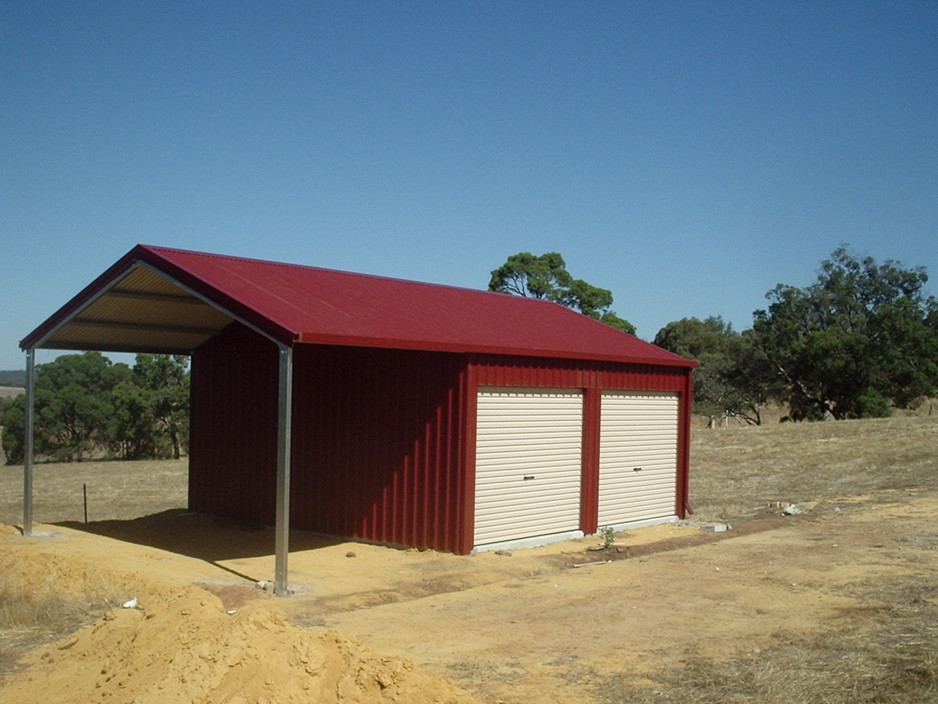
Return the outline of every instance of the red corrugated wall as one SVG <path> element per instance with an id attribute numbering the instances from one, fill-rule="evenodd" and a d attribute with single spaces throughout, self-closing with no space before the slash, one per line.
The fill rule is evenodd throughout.
<path id="1" fill-rule="evenodd" d="M 394 544 L 453 551 L 461 539 L 459 513 L 464 503 L 459 480 L 463 473 L 464 450 L 461 444 L 464 398 L 460 390 L 464 363 L 462 355 L 367 348 L 298 345 L 295 349 L 291 524 L 297 528 Z"/>
<path id="2" fill-rule="evenodd" d="M 299 344 L 294 348 L 294 376 L 290 522 L 291 528 L 400 545 L 455 551 L 462 540 L 460 512 L 465 505 L 461 483 L 465 453 L 463 442 L 464 360 L 461 355 L 367 348 Z M 192 355 L 192 437 L 190 447 L 190 509 L 265 524 L 274 522 L 276 482 L 276 442 L 278 347 L 236 323 Z"/>
<path id="3" fill-rule="evenodd" d="M 524 387 L 621 389 L 683 392 L 685 379 L 689 371 L 687 367 L 681 367 L 593 362 L 573 360 L 473 355 L 469 360 L 475 371 L 475 376 L 480 386 L 519 386 Z"/>
<path id="4" fill-rule="evenodd" d="M 237 323 L 196 350 L 191 359 L 191 411 L 189 477 L 189 506 L 191 510 L 266 524 L 274 523 L 276 488 L 276 458 L 278 391 L 278 347 L 273 343 Z"/>

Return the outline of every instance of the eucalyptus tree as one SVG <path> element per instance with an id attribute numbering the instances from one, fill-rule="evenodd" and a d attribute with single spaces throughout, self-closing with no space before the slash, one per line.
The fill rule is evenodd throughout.
<path id="1" fill-rule="evenodd" d="M 858 257 L 842 246 L 821 264 L 815 283 L 803 288 L 780 284 L 766 294 L 770 303 L 767 309 L 754 312 L 753 332 L 758 346 L 769 362 L 772 376 L 766 382 L 781 382 L 794 419 L 830 417 L 838 419 L 889 415 L 892 405 L 904 407 L 923 396 L 934 394 L 938 385 L 938 304 L 924 289 L 929 277 L 923 267 L 908 268 L 892 259 L 879 264 L 871 257 Z"/>
<path id="2" fill-rule="evenodd" d="M 612 291 L 594 286 L 581 279 L 576 279 L 568 272 L 563 258 L 559 253 L 550 252 L 535 256 L 527 251 L 510 256 L 504 264 L 492 272 L 488 290 L 553 301 L 577 311 L 627 333 L 634 334 L 634 326 L 611 310 L 613 300 Z"/>

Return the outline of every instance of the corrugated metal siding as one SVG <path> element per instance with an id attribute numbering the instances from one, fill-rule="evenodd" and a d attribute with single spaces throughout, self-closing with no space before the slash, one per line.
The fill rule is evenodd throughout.
<path id="1" fill-rule="evenodd" d="M 680 392 L 684 390 L 684 382 L 689 370 L 685 368 L 634 364 L 620 364 L 559 359 L 548 360 L 508 356 L 493 356 L 471 355 L 470 362 L 481 386 L 513 386 L 563 388 L 629 389 Z"/>
<path id="2" fill-rule="evenodd" d="M 463 361 L 458 355 L 365 348 L 299 345 L 295 349 L 291 524 L 300 529 L 396 544 L 460 552 L 462 511 L 466 503 L 460 486 L 464 463 L 460 445 L 464 399 L 461 392 Z"/>
<path id="3" fill-rule="evenodd" d="M 687 370 L 628 365 L 582 364 L 560 360 L 527 361 L 514 357 L 475 357 L 471 366 L 464 355 L 369 348 L 298 344 L 295 349 L 291 527 L 317 532 L 464 553 L 475 545 L 477 394 L 480 384 L 585 389 L 591 399 L 603 383 L 608 388 L 642 388 L 688 392 Z M 237 323 L 233 325 L 197 350 L 193 357 L 192 426 L 190 469 L 190 503 L 191 509 L 264 523 L 273 522 L 276 472 L 277 346 Z M 583 446 L 582 489 L 572 488 L 580 518 L 564 522 L 565 530 L 595 531 L 599 456 L 598 401 L 579 429 L 589 446 Z"/>
<path id="4" fill-rule="evenodd" d="M 601 407 L 601 393 L 599 389 L 586 388 L 584 393 L 583 452 L 583 467 L 581 491 L 581 507 L 580 530 L 587 534 L 597 533 L 598 527 L 598 502 L 600 429 Z"/>
<path id="5" fill-rule="evenodd" d="M 676 394 L 679 408 L 677 466 L 673 482 L 676 493 L 667 515 L 684 516 L 687 499 L 688 452 L 692 377 L 691 369 L 643 364 L 626 364 L 558 359 L 541 359 L 504 355 L 470 355 L 469 378 L 480 386 L 514 386 L 583 389 L 588 401 L 585 411 L 580 531 L 593 534 L 598 528 L 599 460 L 600 400 L 593 396 L 601 391 L 621 390 Z M 469 457 L 469 473 L 473 467 L 473 458 Z"/>
<path id="6" fill-rule="evenodd" d="M 278 351 L 276 345 L 238 324 L 233 325 L 198 349 L 192 357 L 191 398 L 191 427 L 189 473 L 189 505 L 192 510 L 265 524 L 273 524 L 275 511 L 278 374 Z"/>
<path id="7" fill-rule="evenodd" d="M 599 501 L 598 522 L 600 526 L 611 525 L 674 515 L 677 489 L 678 443 L 678 396 L 674 394 L 661 394 L 622 392 L 605 392 L 602 396 L 599 473 Z"/>
<path id="8" fill-rule="evenodd" d="M 297 345 L 294 355 L 294 398 L 291 485 L 291 527 L 320 533 L 457 552 L 467 540 L 460 530 L 466 501 L 462 490 L 462 360 L 454 355 L 376 349 Z M 237 324 L 199 349 L 193 357 L 190 506 L 193 510 L 268 524 L 274 522 L 278 361 L 276 345 Z"/>
<path id="9" fill-rule="evenodd" d="M 580 517 L 580 484 L 582 460 L 583 398 L 579 390 L 485 389 L 479 390 L 477 413 L 475 515 L 474 543 L 478 545 L 578 530 Z"/>

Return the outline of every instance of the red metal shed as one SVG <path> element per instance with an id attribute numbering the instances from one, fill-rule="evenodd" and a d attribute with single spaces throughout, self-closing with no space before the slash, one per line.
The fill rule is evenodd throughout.
<path id="1" fill-rule="evenodd" d="M 494 293 L 263 261 L 140 245 L 133 249 L 21 342 L 22 349 L 48 348 L 181 353 L 193 356 L 189 502 L 192 510 L 277 525 L 284 580 L 287 527 L 374 541 L 462 553 L 509 543 L 594 533 L 603 525 L 623 526 L 684 516 L 687 505 L 689 427 L 693 363 L 554 303 Z"/>

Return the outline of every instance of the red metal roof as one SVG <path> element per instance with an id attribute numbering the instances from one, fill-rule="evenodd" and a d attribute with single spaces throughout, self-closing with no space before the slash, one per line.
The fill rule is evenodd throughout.
<path id="1" fill-rule="evenodd" d="M 552 302 L 489 292 L 297 265 L 143 245 L 138 245 L 20 343 L 24 349 L 47 342 L 46 346 L 54 346 L 56 329 L 69 324 L 80 311 L 115 287 L 133 269 L 143 264 L 286 345 L 294 342 L 613 361 L 691 367 L 694 363 Z M 120 324 L 129 329 L 135 321 L 125 320 Z"/>

